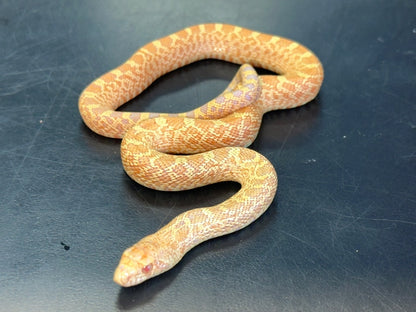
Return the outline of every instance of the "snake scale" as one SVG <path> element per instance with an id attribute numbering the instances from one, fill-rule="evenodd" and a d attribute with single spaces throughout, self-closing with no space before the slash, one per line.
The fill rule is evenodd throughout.
<path id="1" fill-rule="evenodd" d="M 168 270 L 178 263 L 187 251 L 204 241 L 242 229 L 258 218 L 271 204 L 277 190 L 277 176 L 273 166 L 264 156 L 247 148 L 257 136 L 263 114 L 271 110 L 293 108 L 304 104 L 315 98 L 323 82 L 323 68 L 318 58 L 309 49 L 291 40 L 254 31 L 237 26 L 222 24 L 202 24 L 187 28 L 147 44 L 134 53 L 126 62 L 95 80 L 81 93 L 79 100 L 79 111 L 86 125 L 95 132 L 106 137 L 121 138 L 121 158 L 126 173 L 134 180 L 147 187 L 158 190 L 176 191 L 190 189 L 222 181 L 234 181 L 241 184 L 241 189 L 229 199 L 215 206 L 193 209 L 179 215 L 155 233 L 145 237 L 124 252 L 114 274 L 114 281 L 124 287 L 136 285 Z M 177 114 L 117 111 L 117 108 L 138 95 L 159 77 L 178 68 L 202 59 L 218 59 L 242 65 L 234 78 L 222 94 L 204 105 L 191 111 Z M 260 67 L 276 73 L 277 75 L 258 75 L 253 67 Z"/>

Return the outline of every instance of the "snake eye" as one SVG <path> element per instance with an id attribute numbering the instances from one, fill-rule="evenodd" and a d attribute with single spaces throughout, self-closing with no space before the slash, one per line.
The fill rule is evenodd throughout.
<path id="1" fill-rule="evenodd" d="M 150 272 L 152 270 L 153 266 L 153 264 L 151 263 L 147 265 L 142 268 L 142 273 L 146 274 Z"/>

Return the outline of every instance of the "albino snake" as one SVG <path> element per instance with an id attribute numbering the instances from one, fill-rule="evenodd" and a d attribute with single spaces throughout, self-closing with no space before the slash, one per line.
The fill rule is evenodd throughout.
<path id="1" fill-rule="evenodd" d="M 241 184 L 241 189 L 229 199 L 216 206 L 195 209 L 182 213 L 157 232 L 144 238 L 124 252 L 114 275 L 114 281 L 123 286 L 136 285 L 173 267 L 190 249 L 204 241 L 239 230 L 257 219 L 271 204 L 277 188 L 277 176 L 271 163 L 259 153 L 246 148 L 256 138 L 263 114 L 272 110 L 296 107 L 311 101 L 317 95 L 323 80 L 323 68 L 318 58 L 308 49 L 296 42 L 283 38 L 253 31 L 236 26 L 220 24 L 203 24 L 190 27 L 148 44 L 138 50 L 123 64 L 92 82 L 82 93 L 79 100 L 79 110 L 86 125 L 100 135 L 115 138 L 122 138 L 121 155 L 125 170 L 132 179 L 149 188 L 172 191 L 186 190 L 221 181 L 235 181 Z M 244 64 L 224 93 L 208 103 L 190 112 L 176 114 L 120 112 L 116 109 L 139 94 L 159 77 L 166 73 L 193 62 L 209 58 L 218 59 L 240 64 Z M 258 76 L 252 66 L 264 68 L 279 74 Z"/>

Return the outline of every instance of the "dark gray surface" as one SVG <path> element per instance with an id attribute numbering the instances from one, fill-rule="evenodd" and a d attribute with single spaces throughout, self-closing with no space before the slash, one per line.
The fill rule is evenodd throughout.
<path id="1" fill-rule="evenodd" d="M 0 225 L 0 310 L 5 311 L 410 311 L 416 306 L 416 195 L 415 145 L 416 36 L 416 1 L 337 1 L 331 0 L 299 1 L 44 1 L 2 0 L 0 4 L 0 144 L 1 148 Z M 82 89 L 95 78 L 123 62 L 138 48 L 148 42 L 188 26 L 205 22 L 224 22 L 295 39 L 309 47 L 320 57 L 325 69 L 325 81 L 317 100 L 301 108 L 267 114 L 258 138 L 252 147 L 270 159 L 279 174 L 279 191 L 271 207 L 258 221 L 240 232 L 205 243 L 193 250 L 171 271 L 135 288 L 123 289 L 112 282 L 113 271 L 123 250 L 145 235 L 155 231 L 175 215 L 185 210 L 222 201 L 239 188 L 231 182 L 180 193 L 166 193 L 149 190 L 137 185 L 124 174 L 119 156 L 119 141 L 98 137 L 84 126 L 78 113 L 77 100 Z M 238 66 L 205 60 L 162 78 L 127 109 L 136 110 L 179 112 L 193 108 L 216 96 L 233 76 Z"/>

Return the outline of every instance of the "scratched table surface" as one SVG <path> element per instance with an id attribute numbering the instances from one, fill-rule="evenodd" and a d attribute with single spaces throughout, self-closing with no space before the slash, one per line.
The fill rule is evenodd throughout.
<path id="1" fill-rule="evenodd" d="M 367 0 L 225 1 L 52 1 L 2 0 L 0 4 L 0 206 L 0 311 L 385 311 L 413 311 L 416 304 L 416 1 Z M 159 192 L 136 185 L 123 171 L 119 153 L 120 140 L 103 138 L 91 132 L 82 122 L 77 107 L 79 93 L 95 78 L 124 62 L 134 51 L 148 42 L 191 25 L 209 22 L 228 23 L 297 40 L 313 50 L 320 57 L 325 69 L 325 81 L 317 99 L 300 108 L 265 114 L 260 134 L 251 147 L 266 156 L 275 166 L 279 176 L 279 188 L 275 199 L 266 213 L 252 225 L 236 233 L 204 243 L 189 252 L 174 269 L 139 286 L 125 289 L 112 282 L 112 275 L 123 250 L 144 236 L 153 232 L 182 211 L 218 203 L 233 195 L 240 186 L 227 182 L 180 193 Z M 237 65 L 207 59 L 163 76 L 140 96 L 126 105 L 122 110 L 180 112 L 197 107 L 219 94 L 238 69 Z"/>

